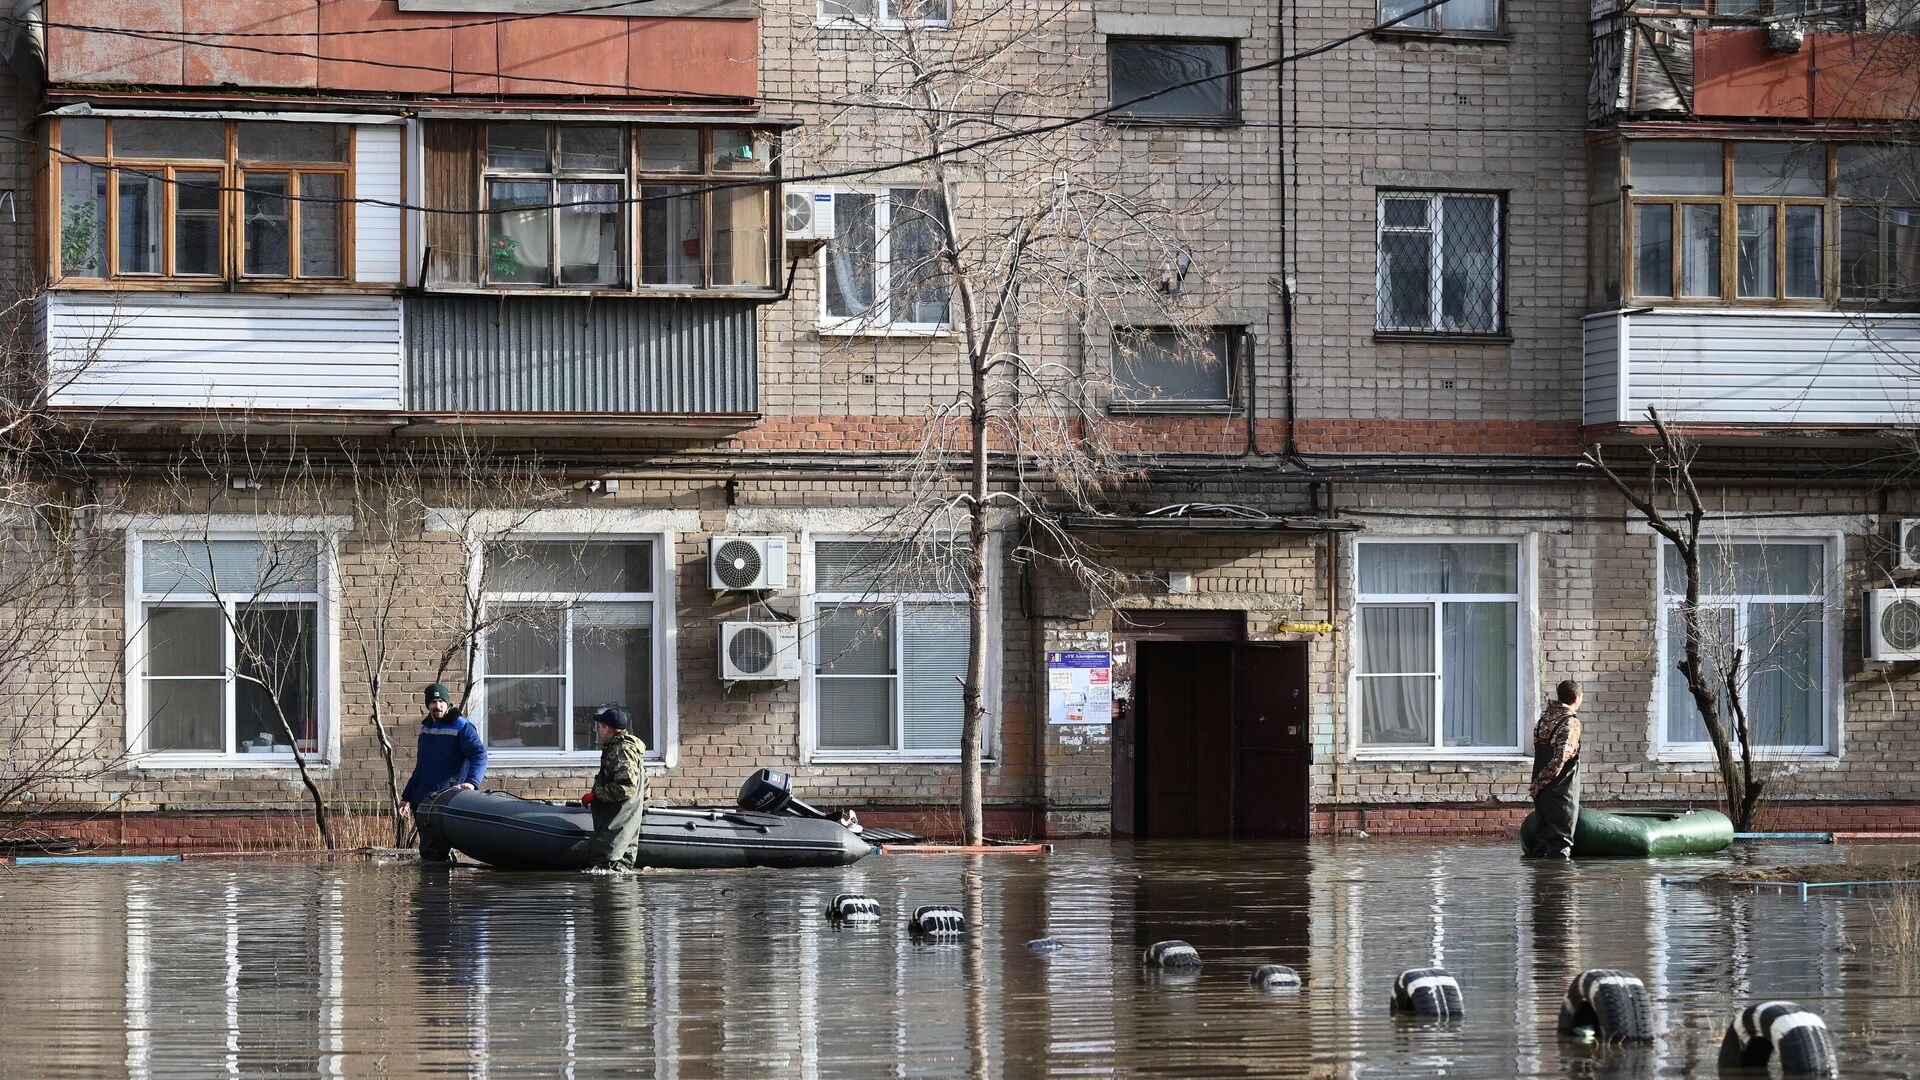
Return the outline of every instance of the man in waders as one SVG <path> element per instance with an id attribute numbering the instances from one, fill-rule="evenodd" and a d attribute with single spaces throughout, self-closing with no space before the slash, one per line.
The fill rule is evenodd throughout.
<path id="1" fill-rule="evenodd" d="M 399 813 L 404 817 L 429 796 L 450 788 L 476 789 L 485 776 L 489 755 L 475 725 L 452 705 L 446 686 L 436 683 L 425 688 L 424 699 L 426 713 L 419 731 L 415 768 L 400 796 Z M 420 854 L 423 862 L 438 863 L 454 862 L 451 848 L 419 831 Z"/>
<path id="2" fill-rule="evenodd" d="M 1535 764 L 1529 790 L 1536 806 L 1536 829 L 1533 843 L 1527 854 L 1534 857 L 1571 858 L 1579 808 L 1578 755 L 1582 728 L 1577 712 L 1582 696 L 1578 683 L 1568 679 L 1558 684 L 1554 699 L 1550 700 L 1534 728 Z"/>
<path id="3" fill-rule="evenodd" d="M 630 732 L 630 716 L 624 708 L 613 707 L 602 709 L 595 718 L 603 756 L 591 790 L 581 799 L 591 810 L 595 828 L 594 835 L 585 842 L 592 870 L 632 870 L 643 819 L 645 796 L 644 743 Z"/>

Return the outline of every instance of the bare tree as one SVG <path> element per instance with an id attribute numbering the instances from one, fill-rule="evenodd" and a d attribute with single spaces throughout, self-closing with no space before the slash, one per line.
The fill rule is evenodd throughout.
<path id="1" fill-rule="evenodd" d="M 862 27 L 870 65 L 836 94 L 861 105 L 811 126 L 809 139 L 786 150 L 808 161 L 901 162 L 884 194 L 841 199 L 822 281 L 827 315 L 848 332 L 911 323 L 924 335 L 902 350 L 902 367 L 934 373 L 937 390 L 917 445 L 899 472 L 906 504 L 883 528 L 918 576 L 930 565 L 946 565 L 968 601 L 968 664 L 962 681 L 961 814 L 965 841 L 979 844 L 984 834 L 981 762 L 988 707 L 990 536 L 1010 535 L 1012 559 L 1050 562 L 1099 593 L 1123 581 L 1064 527 L 1066 515 L 1100 511 L 1106 493 L 1140 474 L 1103 402 L 1108 375 L 1086 361 L 1091 345 L 1148 326 L 1159 349 L 1191 364 L 1225 363 L 1205 350 L 1206 286 L 1215 271 L 1191 235 L 1209 216 L 1215 193 L 1207 183 L 1188 186 L 1120 148 L 1115 128 L 1095 123 L 1035 125 L 1031 118 L 1097 99 L 1095 43 L 1069 5 L 1005 0 L 985 5 L 954 5 L 953 21 L 934 31 L 915 24 Z M 1200 77 L 1187 86 L 1221 90 L 1226 80 Z"/>
<path id="2" fill-rule="evenodd" d="M 1745 565 L 1737 543 L 1713 527 L 1715 517 L 1694 476 L 1695 451 L 1655 408 L 1648 411 L 1659 441 L 1647 448 L 1646 472 L 1638 487 L 1615 469 L 1597 443 L 1584 454 L 1584 462 L 1608 480 L 1646 524 L 1671 546 L 1673 575 L 1662 569 L 1663 591 L 1678 596 L 1672 607 L 1681 624 L 1668 640 L 1680 646 L 1673 661 L 1714 752 L 1727 812 L 1741 831 L 1750 830 L 1768 786 L 1767 765 L 1755 752 L 1764 749 L 1776 756 L 1791 743 L 1787 736 L 1797 719 L 1787 701 L 1797 689 L 1808 703 L 1824 674 L 1804 668 L 1825 650 L 1807 647 L 1808 635 L 1821 633 L 1821 613 L 1835 600 L 1825 566 L 1775 566 L 1760 546 L 1760 565 Z M 1755 591 L 1742 577 L 1764 578 L 1793 578 L 1800 583 L 1792 592 L 1817 598 L 1818 604 L 1766 604 L 1764 615 L 1737 619 L 1724 600 Z M 1812 715 L 1798 716 L 1799 723 L 1824 723 L 1824 716 L 1808 705 Z M 1756 715 L 1756 705 L 1774 709 L 1771 715 Z M 1762 585 L 1760 593 L 1779 592 L 1777 587 Z M 1669 618 L 1664 599 L 1658 617 Z"/>

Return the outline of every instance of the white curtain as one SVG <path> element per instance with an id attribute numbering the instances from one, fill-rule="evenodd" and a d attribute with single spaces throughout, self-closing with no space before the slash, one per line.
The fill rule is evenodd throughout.
<path id="1" fill-rule="evenodd" d="M 1361 611 L 1360 681 L 1363 743 L 1369 745 L 1431 745 L 1433 732 L 1434 681 L 1431 673 L 1434 655 L 1432 608 L 1422 605 L 1367 605 Z"/>
<path id="2" fill-rule="evenodd" d="M 1443 742 L 1450 747 L 1510 747 L 1518 745 L 1517 686 L 1517 603 L 1448 603 L 1443 606 Z"/>

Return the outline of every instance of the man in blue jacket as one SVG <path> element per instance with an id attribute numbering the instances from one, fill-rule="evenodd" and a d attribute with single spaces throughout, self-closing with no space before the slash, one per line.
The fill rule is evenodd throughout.
<path id="1" fill-rule="evenodd" d="M 450 788 L 475 789 L 484 777 L 488 759 L 487 751 L 475 725 L 452 706 L 446 686 L 436 683 L 427 687 L 424 694 L 426 713 L 419 732 L 415 769 L 402 792 L 399 810 L 402 816 L 410 815 L 417 804 L 432 795 Z M 420 833 L 420 852 L 423 862 L 453 862 L 452 850 L 442 842 L 431 839 L 423 829 Z"/>

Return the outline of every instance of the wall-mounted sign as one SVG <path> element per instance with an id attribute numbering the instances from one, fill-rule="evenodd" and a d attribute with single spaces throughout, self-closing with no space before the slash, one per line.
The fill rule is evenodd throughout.
<path id="1" fill-rule="evenodd" d="M 1049 691 L 1049 724 L 1111 724 L 1113 709 L 1111 652 L 1047 652 L 1047 667 Z"/>

